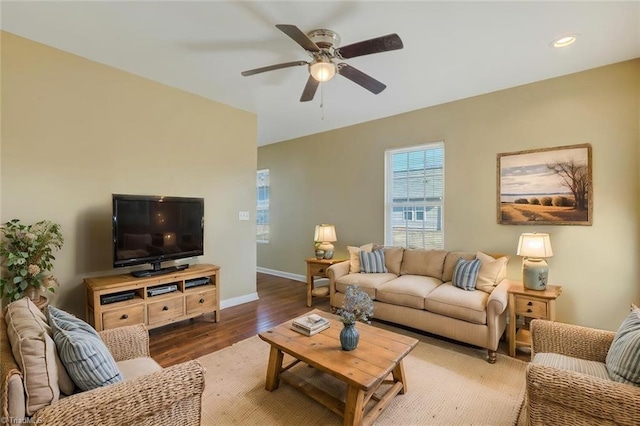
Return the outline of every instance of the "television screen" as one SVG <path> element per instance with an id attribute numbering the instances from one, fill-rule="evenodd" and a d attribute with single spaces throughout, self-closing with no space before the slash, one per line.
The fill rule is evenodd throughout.
<path id="1" fill-rule="evenodd" d="M 203 255 L 204 251 L 204 198 L 125 195 L 113 194 L 113 213 L 112 217 L 113 229 L 113 267 L 123 267 L 147 263 L 151 263 L 156 271 L 160 269 L 160 263 L 164 261 Z"/>

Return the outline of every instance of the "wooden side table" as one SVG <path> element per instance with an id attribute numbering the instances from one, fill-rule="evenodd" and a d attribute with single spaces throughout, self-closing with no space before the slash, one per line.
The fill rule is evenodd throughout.
<path id="1" fill-rule="evenodd" d="M 509 351 L 509 355 L 513 357 L 515 356 L 517 346 L 524 347 L 531 347 L 531 342 L 530 333 L 527 327 L 521 327 L 516 333 L 517 323 L 517 316 L 524 317 L 526 326 L 527 318 L 532 319 L 542 319 L 555 321 L 556 317 L 555 302 L 562 292 L 562 286 L 547 285 L 545 290 L 532 290 L 524 288 L 522 282 L 511 281 L 511 285 L 508 291 L 509 301 L 508 300 L 509 318 L 508 333 Z"/>
<path id="2" fill-rule="evenodd" d="M 305 259 L 307 266 L 307 306 L 312 307 L 312 296 L 321 297 L 325 297 L 329 295 L 329 287 L 321 287 L 315 288 L 314 278 L 317 277 L 324 278 L 328 278 L 327 269 L 333 264 L 342 262 L 348 259 L 318 259 L 314 257 Z"/>

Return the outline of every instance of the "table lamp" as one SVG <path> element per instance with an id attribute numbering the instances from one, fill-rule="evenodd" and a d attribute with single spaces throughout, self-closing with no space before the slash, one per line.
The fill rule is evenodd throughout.
<path id="1" fill-rule="evenodd" d="M 548 277 L 548 265 L 544 258 L 553 257 L 549 234 L 543 233 L 523 233 L 520 237 L 517 250 L 517 255 L 523 256 L 523 263 L 522 267 L 523 279 L 523 284 L 525 288 L 533 290 L 545 290 Z"/>
<path id="2" fill-rule="evenodd" d="M 324 251 L 323 259 L 332 259 L 334 252 L 334 245 L 330 243 L 337 241 L 335 229 L 334 225 L 322 224 L 316 226 L 315 240 L 322 243 L 317 247 L 317 251 Z"/>

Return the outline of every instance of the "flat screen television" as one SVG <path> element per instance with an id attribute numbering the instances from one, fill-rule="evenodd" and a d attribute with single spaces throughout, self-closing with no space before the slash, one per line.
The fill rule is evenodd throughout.
<path id="1" fill-rule="evenodd" d="M 132 275 L 139 277 L 168 273 L 189 267 L 188 265 L 170 266 L 162 269 L 161 262 L 204 255 L 204 198 L 112 194 L 113 267 L 125 267 L 150 263 L 154 269 L 132 272 Z"/>

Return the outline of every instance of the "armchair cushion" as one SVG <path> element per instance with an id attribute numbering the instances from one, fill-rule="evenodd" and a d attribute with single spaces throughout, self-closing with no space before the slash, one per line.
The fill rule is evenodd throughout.
<path id="1" fill-rule="evenodd" d="M 633 304 L 630 312 L 617 331 L 606 358 L 606 367 L 609 373 L 611 380 L 640 386 L 640 309 Z"/>
<path id="2" fill-rule="evenodd" d="M 29 298 L 22 298 L 12 303 L 7 307 L 5 317 L 7 328 L 7 335 L 13 355 L 22 374 L 26 399 L 26 412 L 30 415 L 37 410 L 58 400 L 60 395 L 61 387 L 64 393 L 73 393 L 74 386 L 67 374 L 58 356 L 54 342 L 51 336 L 51 329 L 47 323 L 44 315 Z"/>
<path id="3" fill-rule="evenodd" d="M 48 310 L 50 323 L 53 329 L 55 343 L 61 358 L 69 374 L 79 388 L 86 391 L 106 385 L 123 381 L 122 377 L 113 357 L 97 333 L 90 325 L 68 313 L 50 306 Z"/>
<path id="4" fill-rule="evenodd" d="M 552 353 L 537 353 L 533 358 L 532 363 L 539 364 L 563 370 L 575 371 L 576 372 L 604 379 L 609 379 L 609 375 L 606 368 L 605 364 L 600 362 L 588 360 Z"/>

